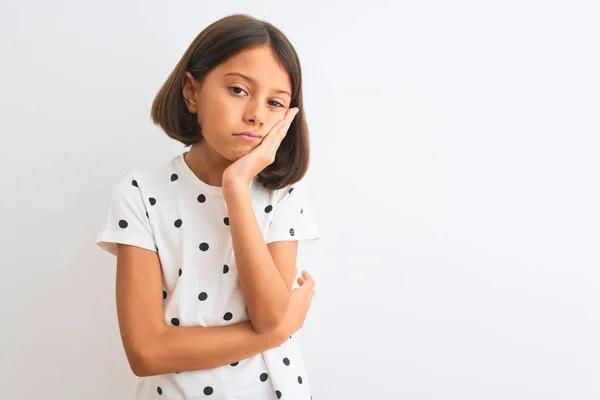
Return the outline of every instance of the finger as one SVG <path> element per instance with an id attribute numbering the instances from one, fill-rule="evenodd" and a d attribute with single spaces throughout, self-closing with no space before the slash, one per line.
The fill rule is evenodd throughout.
<path id="1" fill-rule="evenodd" d="M 282 129 L 283 133 L 285 134 L 288 130 L 292 123 L 295 117 L 299 112 L 299 108 L 295 108 L 288 110 L 288 114 L 286 114 L 286 118 L 284 119 L 285 123 L 283 128 Z"/>
<path id="2" fill-rule="evenodd" d="M 269 152 L 272 152 L 276 150 L 283 139 L 284 135 L 282 133 L 286 125 L 286 119 L 279 121 L 265 137 L 262 142 L 268 147 Z"/>
<path id="3" fill-rule="evenodd" d="M 306 288 L 308 290 L 313 290 L 315 285 L 315 281 L 311 278 L 309 279 L 305 279 L 303 284 L 302 286 Z"/>
<path id="4" fill-rule="evenodd" d="M 283 120 L 286 121 L 291 122 L 296 114 L 299 112 L 299 108 L 298 107 L 294 107 L 287 110 Z"/>
<path id="5" fill-rule="evenodd" d="M 304 270 L 302 272 L 302 277 L 306 280 L 314 280 L 312 276 L 308 271 Z"/>
<path id="6" fill-rule="evenodd" d="M 293 107 L 295 108 L 290 109 L 286 115 L 288 121 L 291 125 L 291 123 L 295 117 L 299 112 L 299 108 L 297 107 Z"/>
<path id="7" fill-rule="evenodd" d="M 277 122 L 270 132 L 269 133 L 265 138 L 269 137 L 270 136 L 274 136 L 276 135 L 271 135 L 271 133 L 277 133 L 281 132 L 283 128 L 287 126 L 289 129 L 289 126 L 299 111 L 300 110 L 296 107 L 294 108 L 288 109 L 283 119 Z"/>
<path id="8" fill-rule="evenodd" d="M 268 141 L 273 139 L 273 136 L 276 136 L 277 134 L 284 125 L 285 127 L 286 122 L 286 118 L 284 117 L 285 118 L 277 122 L 263 138 L 263 142 Z"/>
<path id="9" fill-rule="evenodd" d="M 299 108 L 293 108 L 288 110 L 283 120 L 278 122 L 264 139 L 263 141 L 266 141 L 265 146 L 268 154 L 275 154 L 281 144 L 287 133 L 295 116 L 299 112 Z"/>
<path id="10" fill-rule="evenodd" d="M 283 119 L 277 122 L 273 127 L 269 133 L 265 138 L 265 139 L 271 136 L 277 136 L 280 134 L 285 133 L 291 124 L 295 116 L 299 111 L 298 107 L 287 110 L 287 111 Z"/>
<path id="11" fill-rule="evenodd" d="M 298 114 L 299 110 L 298 108 L 293 108 L 288 110 L 284 118 L 280 123 L 278 129 L 276 137 L 277 135 L 282 140 L 285 136 L 295 117 Z"/>

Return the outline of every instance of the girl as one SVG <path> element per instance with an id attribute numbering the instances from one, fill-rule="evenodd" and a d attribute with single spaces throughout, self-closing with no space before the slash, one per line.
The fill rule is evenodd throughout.
<path id="1" fill-rule="evenodd" d="M 231 15 L 211 24 L 195 38 L 153 101 L 151 119 L 172 138 L 191 148 L 155 170 L 128 174 L 112 192 L 107 221 L 96 243 L 117 257 L 116 294 L 119 327 L 127 359 L 138 380 L 137 399 L 300 399 L 311 400 L 311 391 L 302 355 L 293 334 L 302 326 L 314 294 L 314 280 L 305 270 L 296 282 L 301 286 L 294 289 L 298 240 L 317 240 L 320 235 L 312 213 L 307 194 L 301 182 L 309 163 L 308 130 L 303 112 L 301 70 L 296 51 L 281 31 L 269 23 L 244 15 Z"/>

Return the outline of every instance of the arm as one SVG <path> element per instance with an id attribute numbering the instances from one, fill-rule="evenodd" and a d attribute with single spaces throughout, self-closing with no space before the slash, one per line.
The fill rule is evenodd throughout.
<path id="1" fill-rule="evenodd" d="M 226 326 L 204 327 L 183 327 L 165 326 L 155 334 L 154 338 L 149 347 L 153 349 L 151 357 L 141 364 L 142 369 L 135 374 L 156 375 L 177 372 L 198 370 L 214 368 L 242 360 L 283 344 L 286 340 L 274 331 L 263 333 L 257 333 L 249 321 Z"/>
<path id="2" fill-rule="evenodd" d="M 239 323 L 226 326 L 208 327 L 195 326 L 191 327 L 178 327 L 166 325 L 164 321 L 160 262 L 156 252 L 133 246 L 118 244 L 117 256 L 116 296 L 119 327 L 126 355 L 133 373 L 138 376 L 145 376 L 213 368 L 238 361 L 278 346 L 287 341 L 288 334 L 283 327 L 267 333 L 257 333 L 250 322 Z"/>
<path id="3" fill-rule="evenodd" d="M 223 191 L 227 204 L 230 222 L 230 229 L 240 284 L 252 323 L 257 332 L 267 332 L 278 326 L 287 309 L 292 291 L 292 287 L 295 275 L 297 250 L 297 241 L 277 242 L 266 245 L 252 207 L 250 192 L 247 185 L 223 185 Z"/>

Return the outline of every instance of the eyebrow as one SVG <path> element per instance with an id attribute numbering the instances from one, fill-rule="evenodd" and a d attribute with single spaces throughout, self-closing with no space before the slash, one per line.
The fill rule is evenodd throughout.
<path id="1" fill-rule="evenodd" d="M 256 84 L 256 82 L 254 79 L 243 74 L 238 72 L 231 72 L 226 74 L 223 76 L 238 76 L 254 84 Z M 286 94 L 291 97 L 292 97 L 290 93 L 284 90 L 278 89 L 273 90 L 277 93 L 282 93 Z"/>

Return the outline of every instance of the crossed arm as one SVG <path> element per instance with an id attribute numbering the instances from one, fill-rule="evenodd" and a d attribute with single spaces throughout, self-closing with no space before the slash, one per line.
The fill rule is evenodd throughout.
<path id="1" fill-rule="evenodd" d="M 296 271 L 298 241 L 283 241 L 266 244 L 264 240 L 252 206 L 250 191 L 246 185 L 240 185 L 224 191 L 228 209 L 232 241 L 240 284 L 246 303 L 252 324 L 257 332 L 262 333 L 270 331 L 279 325 L 288 307 Z"/>

